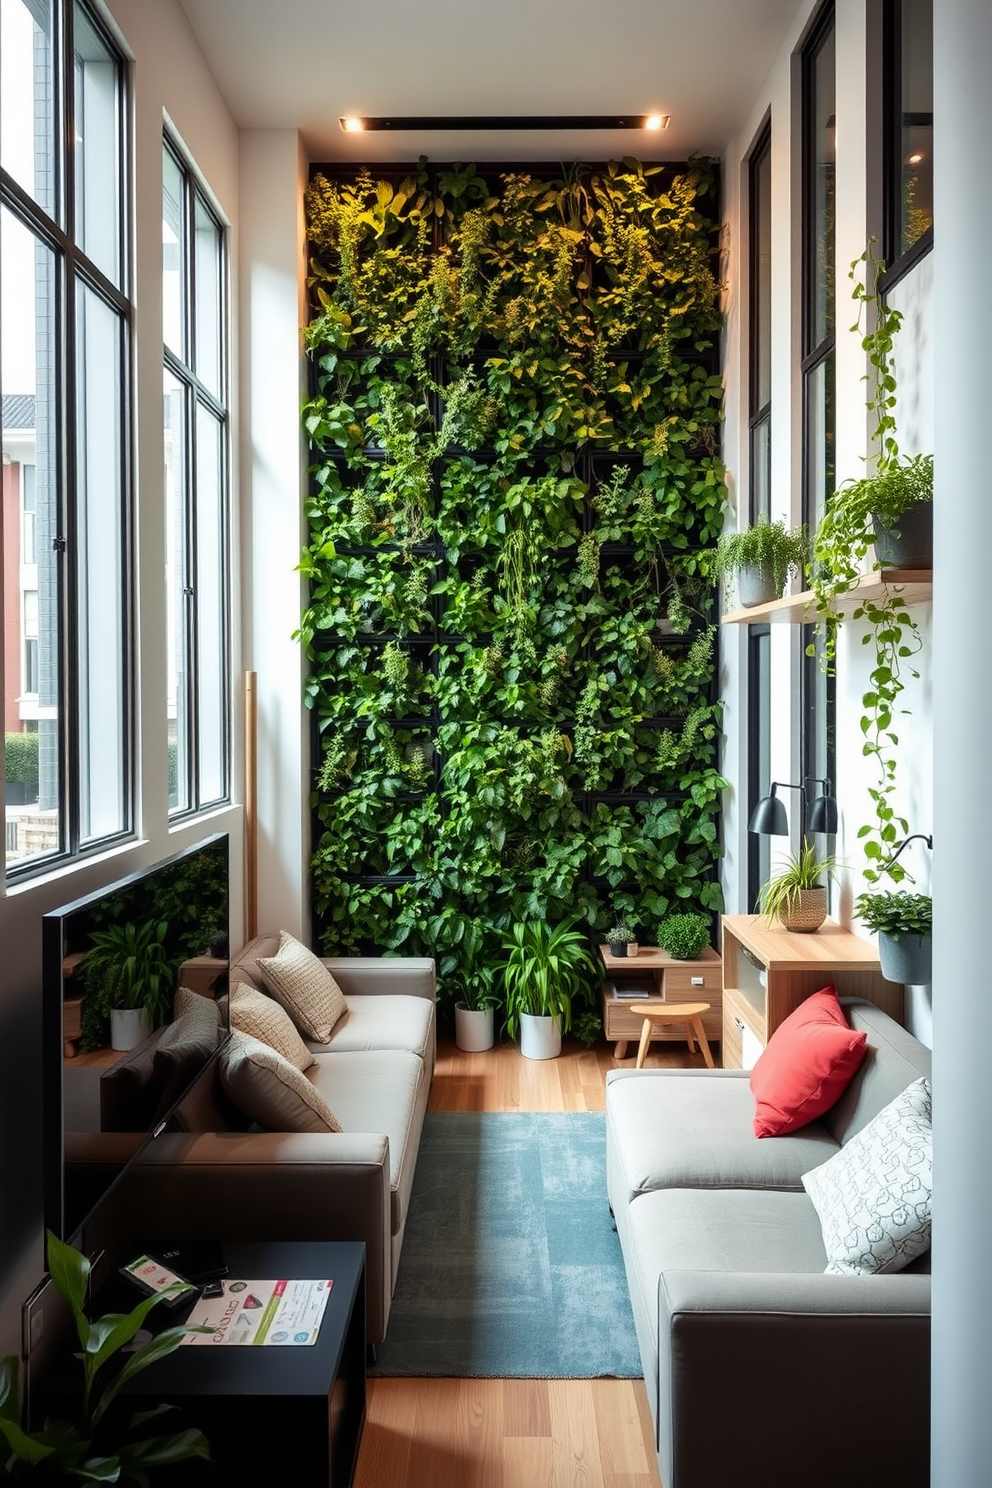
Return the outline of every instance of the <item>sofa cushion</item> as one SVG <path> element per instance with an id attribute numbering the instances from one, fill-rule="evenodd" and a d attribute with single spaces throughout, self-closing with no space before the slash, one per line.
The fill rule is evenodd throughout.
<path id="1" fill-rule="evenodd" d="M 343 1131 L 382 1134 L 388 1138 L 391 1194 L 391 1231 L 395 1236 L 405 1223 L 429 1084 L 422 1060 L 405 1051 L 389 1050 L 373 1052 L 346 1052 L 318 1055 L 315 1066 L 307 1073 L 314 1086 L 332 1105 Z"/>
<path id="2" fill-rule="evenodd" d="M 300 1071 L 305 1071 L 313 1064 L 315 1056 L 304 1042 L 290 1016 L 278 1001 L 248 984 L 239 983 L 232 987 L 229 998 L 231 1026 L 261 1041 L 278 1052 Z"/>
<path id="3" fill-rule="evenodd" d="M 223 1090 L 236 1107 L 265 1130 L 277 1132 L 341 1131 L 341 1126 L 321 1093 L 300 1070 L 266 1044 L 240 1031 L 233 1031 L 221 1054 L 220 1077 Z"/>
<path id="4" fill-rule="evenodd" d="M 802 1174 L 837 1150 L 837 1143 L 819 1123 L 812 1123 L 793 1136 L 759 1141 L 752 1129 L 754 1106 L 746 1072 L 695 1070 L 610 1071 L 606 1083 L 607 1166 L 610 1200 L 615 1208 L 640 1193 L 663 1188 L 758 1188 L 802 1191 Z"/>
<path id="5" fill-rule="evenodd" d="M 303 1036 L 320 1043 L 326 1043 L 336 1022 L 347 1011 L 347 1003 L 339 986 L 330 972 L 313 953 L 287 932 L 281 932 L 278 951 L 274 957 L 258 957 L 257 965 L 267 986 L 284 1007 Z"/>
<path id="6" fill-rule="evenodd" d="M 828 1161 L 802 1177 L 804 1185 L 819 1215 L 828 1262 L 826 1271 L 833 1274 L 874 1274 L 900 1270 L 930 1248 L 932 1171 L 931 1093 L 928 1079 L 921 1077 L 897 1097 Z"/>
<path id="7" fill-rule="evenodd" d="M 750 1086 L 755 1099 L 754 1132 L 759 1137 L 779 1136 L 799 1129 L 828 1110 L 845 1090 L 866 1054 L 867 1034 L 850 1028 L 832 985 L 806 998 L 777 1028 L 751 1071 Z"/>
<path id="8" fill-rule="evenodd" d="M 844 1144 L 917 1078 L 931 1075 L 931 1051 L 874 1004 L 860 999 L 843 999 L 841 1005 L 852 1028 L 866 1032 L 868 1043 L 866 1057 L 851 1083 L 834 1106 L 824 1115 L 823 1122 L 838 1143 Z"/>
<path id="9" fill-rule="evenodd" d="M 424 998 L 404 995 L 349 995 L 346 1012 L 335 1025 L 326 1044 L 311 1044 L 311 1053 L 373 1051 L 382 1049 L 403 1050 L 416 1055 L 427 1062 L 432 1051 L 434 1003 Z"/>

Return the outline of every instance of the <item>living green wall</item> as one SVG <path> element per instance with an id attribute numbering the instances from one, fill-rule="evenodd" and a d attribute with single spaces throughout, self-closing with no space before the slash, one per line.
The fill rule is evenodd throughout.
<path id="1" fill-rule="evenodd" d="M 721 401 L 714 175 L 706 164 L 648 169 L 628 160 L 603 167 L 501 172 L 454 166 L 337 174 L 315 169 L 306 195 L 313 317 L 305 332 L 313 373 L 304 419 L 312 453 L 308 548 L 301 562 L 310 590 L 299 633 L 311 666 L 305 696 L 314 718 L 312 899 L 315 941 L 328 953 L 394 949 L 437 956 L 447 992 L 462 996 L 494 961 L 499 930 L 519 918 L 581 916 L 598 935 L 620 914 L 649 942 L 669 910 L 718 911 L 719 716 L 709 555 L 722 526 L 726 492 L 718 442 Z"/>

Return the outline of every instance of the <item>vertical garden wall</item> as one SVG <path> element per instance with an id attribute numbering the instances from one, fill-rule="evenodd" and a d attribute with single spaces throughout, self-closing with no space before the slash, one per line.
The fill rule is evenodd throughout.
<path id="1" fill-rule="evenodd" d="M 312 898 L 315 940 L 327 953 L 396 948 L 438 956 L 448 991 L 460 993 L 493 959 L 500 929 L 519 919 L 581 917 L 599 933 L 619 914 L 648 942 L 670 910 L 717 911 L 718 813 L 723 782 L 715 767 L 720 711 L 715 682 L 713 596 L 706 558 L 722 527 L 726 488 L 717 446 L 721 399 L 714 179 L 707 165 L 649 170 L 628 159 L 605 167 L 503 172 L 456 166 L 313 175 L 307 194 L 313 317 L 305 332 L 313 371 L 304 417 L 312 455 L 308 549 L 303 560 L 310 598 L 299 631 L 311 666 L 306 697 L 314 717 Z"/>

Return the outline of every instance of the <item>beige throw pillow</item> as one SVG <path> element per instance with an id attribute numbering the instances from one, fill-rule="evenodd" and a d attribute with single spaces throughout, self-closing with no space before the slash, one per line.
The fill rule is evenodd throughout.
<path id="1" fill-rule="evenodd" d="M 234 1030 L 221 1055 L 220 1079 L 225 1094 L 244 1115 L 266 1130 L 277 1132 L 341 1132 L 341 1126 L 323 1098 L 302 1072 L 268 1045 L 239 1030 Z"/>
<path id="2" fill-rule="evenodd" d="M 230 1021 L 232 1027 L 252 1036 L 278 1052 L 300 1071 L 304 1071 L 316 1062 L 314 1054 L 305 1044 L 288 1013 L 276 1000 L 256 988 L 243 983 L 236 983 L 230 993 Z"/>
<path id="3" fill-rule="evenodd" d="M 266 984 L 288 1013 L 304 1037 L 320 1043 L 328 1042 L 334 1026 L 348 1009 L 344 995 L 331 973 L 315 955 L 287 932 L 281 932 L 278 951 L 274 957 L 258 959 L 256 963 Z"/>

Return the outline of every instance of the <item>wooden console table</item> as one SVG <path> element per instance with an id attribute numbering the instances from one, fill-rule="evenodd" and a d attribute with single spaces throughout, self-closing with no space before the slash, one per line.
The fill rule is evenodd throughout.
<path id="1" fill-rule="evenodd" d="M 711 1010 L 702 1016 L 703 1026 L 709 1041 L 719 1041 L 722 1035 L 722 990 L 721 957 L 708 946 L 697 960 L 689 961 L 676 959 L 657 947 L 641 946 L 637 956 L 613 957 L 605 945 L 599 947 L 608 982 L 618 972 L 650 973 L 660 1005 L 669 1005 L 708 1002 Z M 632 1003 L 641 999 L 619 999 L 611 994 L 604 984 L 602 996 L 602 1012 L 605 1038 L 616 1042 L 615 1059 L 626 1058 L 628 1042 L 640 1040 L 644 1019 L 632 1011 Z M 685 1028 L 671 1026 L 658 1028 L 652 1035 L 655 1040 L 685 1040 Z"/>
<path id="2" fill-rule="evenodd" d="M 829 918 L 815 933 L 788 932 L 760 915 L 727 915 L 722 918 L 723 950 L 723 1065 L 728 1068 L 749 1067 L 753 1061 L 745 1056 L 745 1049 L 762 1050 L 773 1032 L 805 998 L 833 982 L 839 995 L 857 996 L 873 1002 L 901 1023 L 903 1016 L 903 987 L 885 980 L 880 973 L 878 953 L 874 943 L 856 936 Z"/>

